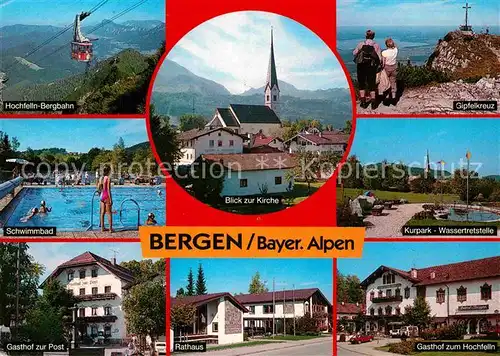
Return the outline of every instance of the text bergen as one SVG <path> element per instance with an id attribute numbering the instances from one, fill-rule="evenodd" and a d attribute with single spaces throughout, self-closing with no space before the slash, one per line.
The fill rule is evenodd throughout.
<path id="1" fill-rule="evenodd" d="M 213 249 L 218 250 L 230 250 L 233 246 L 242 249 L 243 247 L 243 234 L 239 233 L 236 238 L 226 233 L 215 233 L 211 234 L 207 233 L 200 233 L 193 236 L 188 233 L 168 233 L 164 235 L 158 234 L 150 234 L 150 248 L 153 250 L 163 249 L 170 250 L 181 250 L 185 249 L 192 250 L 192 249 L 205 250 Z"/>

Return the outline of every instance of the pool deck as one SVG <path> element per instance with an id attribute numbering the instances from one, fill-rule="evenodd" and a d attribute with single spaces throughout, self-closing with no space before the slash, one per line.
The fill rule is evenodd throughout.
<path id="1" fill-rule="evenodd" d="M 20 237 L 6 236 L 3 235 L 3 231 L 0 230 L 0 237 L 11 239 L 20 239 L 24 240 L 35 239 L 59 239 L 57 238 L 66 239 L 70 238 L 73 239 L 137 239 L 139 242 L 139 234 L 137 230 L 116 231 L 110 234 L 109 232 L 102 232 L 98 230 L 92 231 L 67 231 L 57 232 L 56 236 L 24 236 Z M 19 193 L 25 188 L 59 188 L 54 185 L 32 185 L 24 184 L 24 185 L 16 187 L 14 193 L 14 197 L 9 195 L 1 199 L 0 200 L 0 212 L 4 210 Z M 117 189 L 134 187 L 135 188 L 150 188 L 158 186 L 145 185 L 127 184 L 123 185 L 112 186 Z M 66 186 L 66 188 L 86 188 L 94 186 L 92 185 L 77 185 L 73 186 Z M 165 187 L 165 182 L 160 186 Z"/>

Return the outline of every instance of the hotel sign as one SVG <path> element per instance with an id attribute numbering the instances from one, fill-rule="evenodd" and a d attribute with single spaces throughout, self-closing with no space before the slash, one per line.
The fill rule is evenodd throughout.
<path id="1" fill-rule="evenodd" d="M 458 306 L 458 311 L 472 311 L 483 310 L 487 310 L 489 309 L 489 305 L 470 305 L 466 306 Z"/>
<path id="2" fill-rule="evenodd" d="M 397 284 L 382 285 L 377 288 L 379 289 L 387 289 L 392 288 L 401 287 L 401 283 L 395 283 Z"/>

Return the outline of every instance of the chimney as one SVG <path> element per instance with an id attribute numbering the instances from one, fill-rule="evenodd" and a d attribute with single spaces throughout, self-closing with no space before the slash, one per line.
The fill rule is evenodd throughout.
<path id="1" fill-rule="evenodd" d="M 356 306 L 359 306 L 359 302 L 356 302 Z"/>
<path id="2" fill-rule="evenodd" d="M 410 273 L 412 278 L 416 279 L 418 277 L 417 270 L 414 268 L 411 269 L 411 273 Z"/>
<path id="3" fill-rule="evenodd" d="M 112 265 L 116 265 L 116 257 L 112 257 L 114 258 L 111 258 L 111 263 Z"/>
<path id="4" fill-rule="evenodd" d="M 341 305 L 345 305 L 345 302 L 343 301 L 342 300 Z"/>
<path id="5" fill-rule="evenodd" d="M 432 273 L 431 271 L 430 277 L 431 279 L 435 279 L 436 275 L 434 271 Z"/>
<path id="6" fill-rule="evenodd" d="M 319 137 L 322 137 L 322 132 L 319 132 Z"/>

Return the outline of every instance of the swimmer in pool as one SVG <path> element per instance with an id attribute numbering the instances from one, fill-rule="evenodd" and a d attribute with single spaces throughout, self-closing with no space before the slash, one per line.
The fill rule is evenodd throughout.
<path id="1" fill-rule="evenodd" d="M 157 195 L 160 196 L 162 195 L 162 192 L 159 188 L 157 191 Z"/>
<path id="2" fill-rule="evenodd" d="M 43 199 L 40 204 L 41 204 L 39 209 L 39 213 L 43 213 L 45 214 L 49 212 L 51 212 L 52 208 L 46 206 L 46 203 Z"/>
<path id="3" fill-rule="evenodd" d="M 156 225 L 157 223 L 156 219 L 155 221 L 155 217 L 154 213 L 149 213 L 148 216 L 146 223 L 146 225 Z"/>
<path id="4" fill-rule="evenodd" d="M 112 227 L 113 221 L 112 214 L 114 213 L 112 210 L 112 206 L 111 181 L 109 176 L 111 172 L 111 166 L 106 166 L 103 170 L 103 175 L 100 179 L 98 183 L 98 190 L 100 193 L 100 224 L 102 232 L 107 231 L 104 226 L 104 217 L 106 213 L 108 216 L 109 228 L 109 232 L 114 232 Z"/>
<path id="5" fill-rule="evenodd" d="M 39 209 L 37 207 L 33 207 L 30 212 L 24 217 L 19 220 L 22 222 L 26 222 L 32 218 L 39 213 Z"/>

